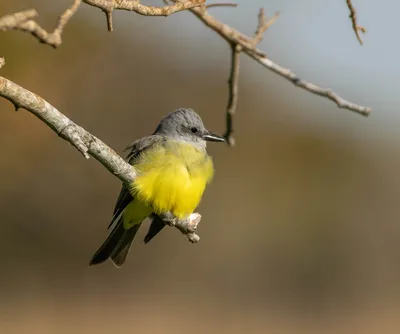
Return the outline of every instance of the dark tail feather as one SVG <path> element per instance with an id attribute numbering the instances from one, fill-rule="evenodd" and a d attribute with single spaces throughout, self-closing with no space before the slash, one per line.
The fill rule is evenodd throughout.
<path id="1" fill-rule="evenodd" d="M 123 229 L 125 230 L 118 244 L 113 251 L 111 255 L 111 259 L 115 266 L 119 268 L 123 265 L 126 259 L 130 249 L 130 247 L 135 236 L 141 224 L 141 223 L 135 225 L 128 230 Z"/>
<path id="2" fill-rule="evenodd" d="M 159 216 L 153 213 L 151 217 L 152 221 L 150 225 L 149 230 L 147 234 L 144 239 L 144 243 L 147 243 L 154 237 L 166 226 L 165 224 Z"/>
<path id="3" fill-rule="evenodd" d="M 104 262 L 109 258 L 116 247 L 118 245 L 119 241 L 124 233 L 125 229 L 124 231 L 122 220 L 120 220 L 116 225 L 109 235 L 105 241 L 97 251 L 92 258 L 89 264 L 89 266 L 99 264 Z"/>
<path id="4" fill-rule="evenodd" d="M 131 238 L 129 244 L 130 245 L 140 225 L 140 224 L 134 226 L 129 230 L 124 230 L 122 218 L 116 225 L 100 248 L 99 248 L 90 261 L 89 266 L 91 266 L 105 262 L 110 257 L 118 254 L 122 249 L 119 245 L 126 244 L 127 236 L 128 234 Z M 124 260 L 126 258 L 126 254 L 125 256 Z"/>

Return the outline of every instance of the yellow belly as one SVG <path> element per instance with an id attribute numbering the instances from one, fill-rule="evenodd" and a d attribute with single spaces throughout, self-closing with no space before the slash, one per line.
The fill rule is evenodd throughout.
<path id="1" fill-rule="evenodd" d="M 184 218 L 193 213 L 200 201 L 207 184 L 212 179 L 213 173 L 213 167 L 212 160 L 205 151 L 200 150 L 186 143 L 180 143 L 176 141 L 171 141 L 166 145 L 159 145 L 142 153 L 133 165 L 138 174 L 138 176 L 133 183 L 131 189 L 132 194 L 140 201 L 152 207 L 154 213 L 170 212 L 180 219 Z"/>

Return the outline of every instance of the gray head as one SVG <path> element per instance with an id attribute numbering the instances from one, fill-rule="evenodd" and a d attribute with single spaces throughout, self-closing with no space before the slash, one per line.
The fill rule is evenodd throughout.
<path id="1" fill-rule="evenodd" d="M 181 108 L 170 113 L 164 118 L 160 122 L 154 134 L 163 135 L 177 139 L 187 141 L 194 144 L 198 144 L 200 146 L 205 147 L 207 141 L 224 142 L 225 140 L 223 137 L 213 134 L 206 129 L 200 116 L 191 109 Z"/>

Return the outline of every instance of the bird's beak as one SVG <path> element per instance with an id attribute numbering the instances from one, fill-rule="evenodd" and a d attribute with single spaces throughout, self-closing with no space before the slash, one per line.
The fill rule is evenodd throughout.
<path id="1" fill-rule="evenodd" d="M 203 139 L 207 141 L 218 142 L 224 142 L 226 141 L 224 137 L 216 135 L 210 132 L 206 132 L 203 136 Z"/>

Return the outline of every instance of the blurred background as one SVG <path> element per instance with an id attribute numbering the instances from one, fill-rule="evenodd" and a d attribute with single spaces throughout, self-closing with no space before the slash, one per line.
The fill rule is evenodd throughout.
<path id="1" fill-rule="evenodd" d="M 400 2 L 385 0 L 379 2 L 354 0 L 360 24 L 368 28 L 361 48 L 352 29 L 345 1 L 238 0 L 239 8 L 214 8 L 211 14 L 249 35 L 255 31 L 259 7 L 264 6 L 269 17 L 278 9 L 282 14 L 259 45 L 274 61 L 293 70 L 301 77 L 324 87 L 329 87 L 347 99 L 374 109 L 369 119 L 339 108 L 330 101 L 303 91 L 243 56 L 235 128 L 236 148 L 210 144 L 217 172 L 213 184 L 208 188 L 198 211 L 204 215 L 198 231 L 202 240 L 194 246 L 174 229 L 166 229 L 147 246 L 142 243 L 148 224 L 141 229 L 125 266 L 119 271 L 109 263 L 88 269 L 89 259 L 107 235 L 106 230 L 121 183 L 93 159 L 85 161 L 80 154 L 24 109 L 16 112 L 8 101 L 0 98 L 0 148 L 2 152 L 0 200 L 0 253 L 2 257 L 0 280 L 0 333 L 108 333 L 117 331 L 143 333 L 399 333 L 400 329 L 400 159 L 399 155 L 400 97 L 397 91 L 399 46 L 393 42 Z M 0 33 L 0 55 L 7 59 L 1 75 L 42 96 L 73 120 L 109 144 L 119 153 L 134 139 L 153 132 L 160 118 L 177 107 L 190 107 L 200 113 L 209 129 L 224 133 L 230 50 L 224 41 L 187 11 L 165 18 L 151 18 L 118 11 L 114 13 L 114 33 L 108 33 L 103 12 L 84 3 L 65 29 L 62 46 L 55 50 L 23 32 Z M 52 31 L 59 15 L 72 1 L 17 0 L 0 3 L 0 15 L 31 8 L 38 9 L 40 25 Z M 150 0 L 146 4 L 161 4 Z"/>

